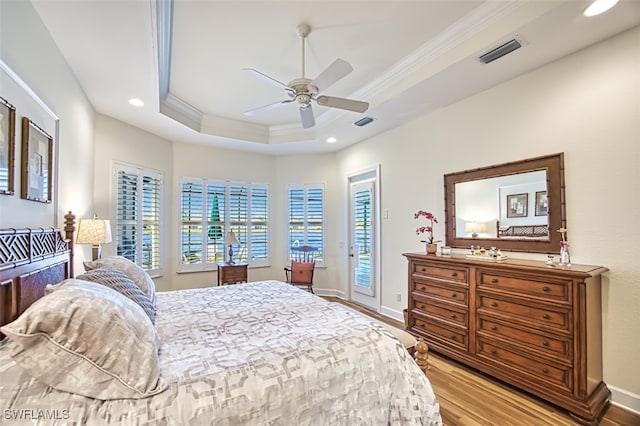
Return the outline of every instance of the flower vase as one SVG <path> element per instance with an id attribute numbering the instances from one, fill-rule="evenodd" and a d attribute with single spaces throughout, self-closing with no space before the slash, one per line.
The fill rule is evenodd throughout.
<path id="1" fill-rule="evenodd" d="M 427 254 L 436 254 L 437 250 L 437 244 L 435 243 L 427 243 L 426 248 Z"/>
<path id="2" fill-rule="evenodd" d="M 560 262 L 558 262 L 562 265 L 571 266 L 571 262 L 570 255 L 568 247 L 568 244 L 565 243 L 565 244 L 561 246 L 560 257 Z"/>

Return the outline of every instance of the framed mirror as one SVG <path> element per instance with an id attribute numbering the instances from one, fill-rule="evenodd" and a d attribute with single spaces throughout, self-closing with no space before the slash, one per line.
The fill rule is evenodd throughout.
<path id="1" fill-rule="evenodd" d="M 445 191 L 446 245 L 458 248 L 468 248 L 472 245 L 498 248 L 502 250 L 538 253 L 559 253 L 561 236 L 557 229 L 566 228 L 565 208 L 564 163 L 563 153 L 551 155 L 448 174 L 444 176 Z"/>

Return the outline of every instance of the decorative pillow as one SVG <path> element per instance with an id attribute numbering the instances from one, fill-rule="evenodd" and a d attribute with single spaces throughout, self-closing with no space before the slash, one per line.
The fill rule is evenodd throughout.
<path id="1" fill-rule="evenodd" d="M 155 295 L 155 283 L 144 269 L 128 259 L 121 256 L 110 256 L 93 261 L 85 261 L 84 264 L 85 271 L 89 271 L 95 269 L 105 266 L 113 267 L 126 275 L 147 295 L 154 305 L 156 300 Z"/>
<path id="2" fill-rule="evenodd" d="M 121 399 L 141 399 L 162 392 L 166 387 L 160 378 L 158 352 L 159 338 L 153 325 L 140 306 L 121 294 L 103 285 L 74 279 L 67 279 L 52 289 L 43 297 L 31 305 L 18 319 L 4 326 L 0 330 L 16 343 L 11 355 L 15 362 L 36 379 L 56 389 L 102 400 Z"/>
<path id="3" fill-rule="evenodd" d="M 292 274 L 291 281 L 294 283 L 310 283 L 312 282 L 315 265 L 315 263 L 311 262 L 304 262 L 292 261 L 291 264 Z"/>
<path id="4" fill-rule="evenodd" d="M 94 269 L 76 277 L 77 279 L 82 280 L 89 281 L 104 285 L 124 295 L 139 305 L 149 317 L 154 324 L 155 322 L 155 309 L 154 305 L 147 295 L 125 274 L 112 267 L 103 267 Z"/>

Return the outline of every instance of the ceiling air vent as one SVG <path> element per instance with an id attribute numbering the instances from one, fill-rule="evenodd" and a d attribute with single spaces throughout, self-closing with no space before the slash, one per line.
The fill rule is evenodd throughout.
<path id="1" fill-rule="evenodd" d="M 522 43 L 515 39 L 513 39 L 500 46 L 484 54 L 479 57 L 480 61 L 487 64 L 500 58 L 522 47 Z"/>
<path id="2" fill-rule="evenodd" d="M 354 125 L 361 127 L 365 126 L 365 125 L 369 124 L 374 121 L 374 119 L 370 117 L 367 116 L 355 122 L 354 121 Z"/>

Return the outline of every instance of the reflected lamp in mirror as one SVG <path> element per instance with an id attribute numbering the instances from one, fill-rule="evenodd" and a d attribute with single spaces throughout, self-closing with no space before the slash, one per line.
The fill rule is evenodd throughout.
<path id="1" fill-rule="evenodd" d="M 98 219 L 97 214 L 91 219 L 80 219 L 78 227 L 78 233 L 76 239 L 77 244 L 92 244 L 92 257 L 94 261 L 101 257 L 101 245 L 112 242 L 111 228 L 109 220 Z"/>
<path id="2" fill-rule="evenodd" d="M 479 233 L 483 233 L 486 232 L 486 228 L 484 223 L 478 222 L 466 222 L 465 225 L 465 231 L 466 233 L 470 233 L 472 238 L 477 238 Z"/>
<path id="3" fill-rule="evenodd" d="M 233 231 L 229 231 L 226 235 L 225 240 L 225 244 L 229 246 L 228 256 L 229 254 L 229 256 L 227 264 L 235 264 L 235 261 L 233 259 L 233 245 L 238 245 L 239 243 L 234 232 Z"/>

